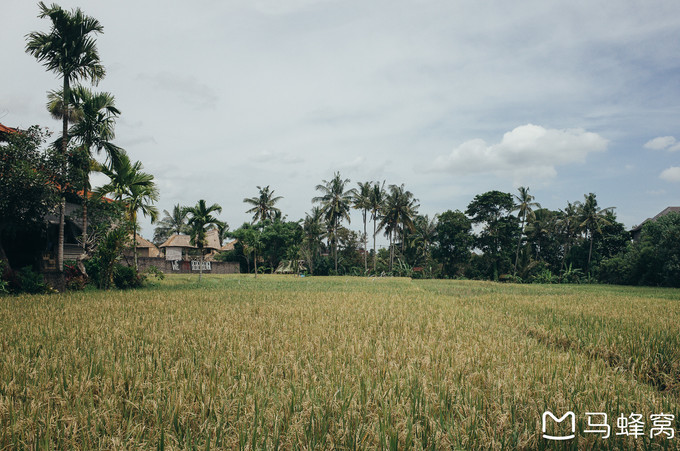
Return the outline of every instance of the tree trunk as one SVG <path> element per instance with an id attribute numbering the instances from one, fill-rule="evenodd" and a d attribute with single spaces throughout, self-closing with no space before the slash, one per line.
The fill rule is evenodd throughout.
<path id="1" fill-rule="evenodd" d="M 333 233 L 333 246 L 334 252 L 335 272 L 337 276 L 338 269 L 338 265 L 337 244 L 337 224 L 336 226 Z"/>
<path id="2" fill-rule="evenodd" d="M 63 77 L 63 107 L 64 109 L 62 121 L 62 157 L 64 160 L 62 163 L 62 175 L 65 179 L 66 173 L 66 167 L 65 160 L 67 155 L 68 143 L 68 118 L 70 106 L 69 79 L 70 75 L 71 74 L 65 73 Z M 63 273 L 64 249 L 65 208 L 65 197 L 62 195 L 60 207 L 60 217 L 57 254 L 57 270 Z M 65 189 L 65 186 L 61 186 L 62 194 Z"/>
<path id="3" fill-rule="evenodd" d="M 136 229 L 137 231 L 136 217 L 134 217 L 133 220 L 133 249 L 134 261 L 135 269 L 138 273 L 138 268 L 137 249 L 137 242 L 136 238 L 137 236 Z"/>
<path id="4" fill-rule="evenodd" d="M 202 277 L 203 266 L 204 258 L 204 252 L 203 248 L 200 249 L 201 255 L 199 270 L 199 282 L 201 281 Z"/>
<path id="5" fill-rule="evenodd" d="M 593 246 L 593 238 L 594 238 L 592 233 L 591 231 L 590 240 L 589 253 L 588 257 L 587 268 L 587 272 L 589 272 L 590 268 L 591 259 Z"/>
<path id="6" fill-rule="evenodd" d="M 62 193 L 59 210 L 59 224 L 58 235 L 57 258 L 57 269 L 59 272 L 63 272 L 64 252 L 65 213 L 65 198 Z"/>
<path id="7" fill-rule="evenodd" d="M 82 204 L 83 212 L 83 230 L 82 237 L 83 245 L 82 245 L 84 254 L 87 250 L 87 240 L 88 236 L 87 229 L 88 224 L 87 207 L 87 194 L 84 190 L 83 206 Z"/>
<path id="8" fill-rule="evenodd" d="M 88 232 L 87 228 L 88 224 L 88 195 L 90 187 L 89 178 L 89 174 L 90 162 L 88 157 L 87 161 L 84 168 L 84 172 L 83 195 L 83 201 L 82 205 L 83 211 L 83 232 L 82 236 L 83 246 L 83 253 L 87 252 L 87 244 Z"/>
<path id="9" fill-rule="evenodd" d="M 376 242 L 376 219 L 378 218 L 374 218 L 374 228 L 373 239 L 374 263 L 374 273 L 378 272 L 377 271 L 377 261 Z"/>
<path id="10" fill-rule="evenodd" d="M 255 249 L 254 252 L 254 262 L 255 278 L 257 278 L 257 272 L 258 274 L 257 265 L 257 254 Z"/>
<path id="11" fill-rule="evenodd" d="M 393 232 L 391 229 L 389 234 L 390 254 L 390 266 L 389 264 L 390 273 L 393 269 L 394 249 L 393 242 Z"/>
<path id="12" fill-rule="evenodd" d="M 516 258 L 514 266 L 513 275 L 516 275 L 517 266 L 519 254 L 519 251 L 523 234 L 524 234 L 524 226 L 526 215 L 525 213 L 522 220 L 522 224 L 520 236 L 518 242 L 516 253 Z"/>
<path id="13" fill-rule="evenodd" d="M 363 213 L 364 234 L 364 257 L 365 273 L 367 273 L 367 233 L 366 226 L 367 216 L 367 212 L 364 208 Z"/>

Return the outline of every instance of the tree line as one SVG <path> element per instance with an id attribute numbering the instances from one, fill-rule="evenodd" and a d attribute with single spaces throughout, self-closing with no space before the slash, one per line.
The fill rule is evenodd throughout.
<path id="1" fill-rule="evenodd" d="M 336 172 L 333 178 L 317 185 L 311 208 L 302 220 L 290 221 L 276 205 L 281 199 L 270 186 L 259 187 L 257 196 L 242 199 L 253 218 L 231 232 L 227 226 L 221 229 L 221 237 L 236 239 L 234 248 L 217 256 L 219 260 L 239 262 L 243 272 L 274 272 L 279 266 L 290 268 L 293 260 L 302 271 L 315 275 L 388 275 L 430 278 L 462 278 L 517 282 L 566 283 L 603 282 L 637 284 L 677 285 L 677 266 L 659 261 L 647 268 L 641 255 L 654 254 L 659 246 L 664 246 L 664 261 L 673 261 L 669 254 L 680 256 L 678 245 L 673 245 L 671 232 L 658 232 L 659 224 L 674 224 L 672 215 L 660 222 L 646 225 L 642 234 L 645 251 L 639 252 L 641 244 L 632 242 L 630 232 L 618 221 L 613 207 L 600 207 L 595 193 L 584 194 L 581 201 L 567 202 L 564 208 L 556 210 L 544 209 L 526 187 L 519 187 L 515 194 L 493 190 L 474 196 L 464 211 L 448 210 L 430 217 L 419 213 L 419 200 L 402 184 L 388 184 L 384 181 L 364 181 L 352 186 L 351 181 Z M 168 211 L 155 236 L 157 243 L 167 239 L 169 229 L 179 234 L 185 226 L 177 213 L 183 209 L 178 204 L 171 215 Z M 362 222 L 359 230 L 350 229 L 351 209 L 360 211 Z M 378 249 L 375 241 L 382 235 L 388 240 L 388 247 Z M 666 276 L 651 276 L 662 270 Z"/>

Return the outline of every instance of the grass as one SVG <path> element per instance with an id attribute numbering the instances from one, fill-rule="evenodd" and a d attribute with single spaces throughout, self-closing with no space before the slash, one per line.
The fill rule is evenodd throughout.
<path id="1" fill-rule="evenodd" d="M 679 290 L 587 286 L 529 286 L 474 282 L 395 279 L 258 277 L 238 276 L 206 276 L 199 286 L 193 276 L 168 277 L 159 287 L 140 290 L 0 298 L 0 449 L 31 448 L 169 448 L 448 449 L 452 448 L 517 449 L 553 448 L 556 443 L 541 439 L 542 411 L 577 413 L 577 437 L 564 448 L 677 448 L 680 439 L 649 438 L 649 415 L 664 412 L 680 416 Z M 585 412 L 608 412 L 613 435 L 618 414 L 642 413 L 647 420 L 645 439 L 585 434 Z"/>

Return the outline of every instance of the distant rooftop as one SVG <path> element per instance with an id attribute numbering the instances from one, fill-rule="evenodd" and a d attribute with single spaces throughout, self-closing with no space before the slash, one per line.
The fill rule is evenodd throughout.
<path id="1" fill-rule="evenodd" d="M 633 227 L 632 231 L 635 232 L 640 231 L 644 225 L 646 223 L 650 221 L 655 221 L 660 218 L 672 212 L 680 212 L 680 206 L 669 206 L 659 213 L 652 218 L 648 218 L 638 225 Z"/>

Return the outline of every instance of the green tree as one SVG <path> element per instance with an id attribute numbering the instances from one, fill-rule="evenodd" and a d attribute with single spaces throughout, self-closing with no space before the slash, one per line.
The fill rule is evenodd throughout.
<path id="1" fill-rule="evenodd" d="M 390 245 L 390 272 L 393 268 L 394 254 L 394 242 L 401 232 L 401 249 L 403 254 L 405 244 L 406 232 L 407 229 L 411 231 L 416 230 L 413 221 L 417 214 L 418 204 L 412 193 L 404 188 L 404 184 L 399 186 L 395 185 L 389 185 L 389 193 L 383 208 L 381 226 L 389 237 Z"/>
<path id="2" fill-rule="evenodd" d="M 282 197 L 280 196 L 274 197 L 274 190 L 269 191 L 269 185 L 263 188 L 257 186 L 259 193 L 258 197 L 244 198 L 243 202 L 254 206 L 245 213 L 253 213 L 253 217 L 252 222 L 255 223 L 259 221 L 272 220 L 281 215 L 281 211 L 274 206 Z"/>
<path id="3" fill-rule="evenodd" d="M 514 195 L 516 202 L 516 204 L 512 211 L 518 211 L 518 215 L 521 219 L 520 235 L 517 244 L 516 254 L 513 269 L 513 274 L 516 274 L 518 260 L 520 247 L 525 231 L 525 226 L 528 218 L 530 221 L 534 217 L 533 212 L 533 208 L 541 208 L 540 204 L 536 202 L 533 202 L 534 196 L 529 194 L 529 187 L 518 187 L 519 195 Z"/>
<path id="4" fill-rule="evenodd" d="M 425 266 L 431 262 L 432 254 L 432 249 L 437 239 L 437 228 L 439 215 L 435 215 L 431 220 L 427 215 L 418 215 L 414 220 L 415 231 L 411 236 L 411 243 L 410 247 L 414 250 L 415 254 L 413 260 L 414 266 L 419 264 Z"/>
<path id="5" fill-rule="evenodd" d="M 213 213 L 222 213 L 222 207 L 215 203 L 208 207 L 205 200 L 201 199 L 194 207 L 188 207 L 186 211 L 188 215 L 188 225 L 190 230 L 191 244 L 198 247 L 201 256 L 199 272 L 199 282 L 202 278 L 202 274 L 203 270 L 205 245 L 207 244 L 206 237 L 206 233 L 209 229 L 223 226 L 223 223 L 213 216 Z"/>
<path id="6" fill-rule="evenodd" d="M 571 254 L 572 249 L 575 243 L 579 233 L 579 202 L 574 203 L 568 202 L 564 210 L 560 210 L 560 218 L 557 222 L 557 233 L 561 238 L 563 245 L 563 254 L 561 268 L 563 271 L 567 266 L 567 260 Z"/>
<path id="7" fill-rule="evenodd" d="M 61 163 L 53 160 L 54 155 L 41 149 L 48 135 L 36 125 L 19 133 L 13 133 L 8 136 L 8 143 L 0 146 L 0 262 L 4 262 L 9 267 L 9 262 L 3 246 L 3 240 L 14 241 L 17 234 L 25 230 L 40 231 L 45 227 L 45 218 L 57 203 L 59 198 L 54 181 L 54 175 Z"/>
<path id="8" fill-rule="evenodd" d="M 325 236 L 325 230 L 323 222 L 323 211 L 318 207 L 313 207 L 310 213 L 307 213 L 302 226 L 303 230 L 303 237 L 301 251 L 303 257 L 308 263 L 311 274 L 314 275 L 314 264 L 316 259 L 320 254 L 320 250 L 322 245 L 322 241 Z"/>
<path id="9" fill-rule="evenodd" d="M 680 287 L 680 213 L 673 212 L 648 222 L 643 225 L 638 241 L 628 245 L 623 251 L 614 256 L 604 259 L 600 264 L 598 270 L 598 277 L 601 282 L 631 285 L 642 285 Z"/>
<path id="10" fill-rule="evenodd" d="M 101 168 L 101 172 L 111 180 L 95 191 L 98 196 L 113 195 L 114 199 L 121 202 L 124 206 L 133 230 L 133 249 L 135 269 L 138 269 L 136 238 L 137 234 L 137 215 L 140 210 L 144 216 L 150 216 L 152 223 L 156 221 L 159 212 L 153 204 L 158 201 L 158 191 L 153 180 L 153 175 L 143 172 L 143 165 L 138 161 L 133 164 L 124 152 L 117 159 L 110 161 L 109 165 Z"/>
<path id="11" fill-rule="evenodd" d="M 88 227 L 88 194 L 91 190 L 90 177 L 91 168 L 99 166 L 92 159 L 94 150 L 98 155 L 104 149 L 108 161 L 119 158 L 120 154 L 125 151 L 111 142 L 115 137 L 115 120 L 121 113 L 115 106 L 115 100 L 113 95 L 107 92 L 95 93 L 80 84 L 71 89 L 71 94 L 72 113 L 69 121 L 74 123 L 69 130 L 68 135 L 72 141 L 76 143 L 78 151 L 82 153 L 81 167 L 77 168 L 78 172 L 77 177 L 81 180 L 83 216 L 83 249 L 86 250 Z M 53 92 L 48 95 L 48 109 L 55 118 L 63 113 L 63 92 Z M 62 147 L 62 137 L 55 142 L 57 147 Z"/>
<path id="12" fill-rule="evenodd" d="M 511 250 L 519 232 L 518 222 L 516 218 L 510 214 L 515 205 L 511 194 L 493 190 L 476 196 L 468 206 L 466 212 L 473 224 L 482 224 L 483 228 L 479 233 L 476 240 L 476 247 L 483 251 L 490 264 L 487 276 L 497 280 L 500 273 L 507 271 L 512 264 Z"/>
<path id="13" fill-rule="evenodd" d="M 603 226 L 611 224 L 606 217 L 606 213 L 614 209 L 611 207 L 599 209 L 595 193 L 590 193 L 584 196 L 584 202 L 579 205 L 579 228 L 585 235 L 589 243 L 589 250 L 586 268 L 586 272 L 590 271 L 590 266 L 591 262 L 594 238 L 596 234 L 601 234 Z"/>
<path id="14" fill-rule="evenodd" d="M 376 234 L 381 229 L 378 229 L 378 223 L 382 221 L 382 212 L 384 208 L 386 193 L 384 188 L 385 182 L 375 182 L 371 189 L 369 199 L 371 218 L 373 222 L 373 264 L 374 274 L 377 270 Z"/>
<path id="15" fill-rule="evenodd" d="M 154 233 L 154 243 L 159 245 L 166 241 L 172 234 L 181 234 L 190 232 L 187 222 L 188 210 L 176 203 L 171 212 L 163 209 L 164 217 L 159 221 Z"/>
<path id="16" fill-rule="evenodd" d="M 525 233 L 529 247 L 529 254 L 533 259 L 547 263 L 551 272 L 558 273 L 561 269 L 564 251 L 563 240 L 561 233 L 560 226 L 562 218 L 562 213 L 558 211 L 554 211 L 544 208 L 540 208 L 533 211 L 533 217 L 531 222 L 526 225 L 525 229 Z M 520 267 L 518 264 L 518 271 Z"/>
<path id="17" fill-rule="evenodd" d="M 462 272 L 463 266 L 469 261 L 470 257 L 471 249 L 474 243 L 474 238 L 472 232 L 472 224 L 466 215 L 458 210 L 454 211 L 449 210 L 440 214 L 436 228 L 436 240 L 433 252 L 434 258 L 442 264 L 442 273 L 450 278 Z"/>
<path id="18" fill-rule="evenodd" d="M 255 278 L 257 278 L 258 269 L 257 266 L 257 253 L 262 251 L 263 247 L 261 236 L 262 223 L 253 224 L 245 223 L 240 227 L 229 234 L 237 240 L 243 247 L 244 254 L 248 254 L 252 252 L 253 255 Z"/>
<path id="19" fill-rule="evenodd" d="M 71 83 L 81 79 L 90 80 L 95 84 L 105 76 L 105 68 L 101 65 L 96 43 L 92 35 L 103 32 L 103 28 L 97 20 L 84 14 L 79 8 L 69 12 L 54 4 L 48 7 L 42 1 L 38 5 L 41 11 L 38 18 L 49 18 L 52 26 L 50 32 L 32 32 L 27 37 L 26 52 L 32 55 L 50 71 L 61 74 L 63 82 L 63 105 L 67 105 L 64 113 L 68 113 Z M 60 211 L 60 217 L 57 260 L 58 271 L 63 271 L 64 222 L 65 199 L 62 195 Z M 68 124 L 69 114 L 64 114 L 62 122 L 62 154 L 66 156 L 68 147 Z"/>
<path id="20" fill-rule="evenodd" d="M 280 263 L 284 260 L 296 260 L 299 254 L 300 248 L 303 238 L 303 229 L 299 222 L 289 221 L 284 221 L 277 219 L 273 221 L 263 221 L 260 239 L 262 243 L 262 256 L 272 272 L 276 270 Z"/>
<path id="21" fill-rule="evenodd" d="M 337 230 L 343 220 L 347 220 L 350 224 L 351 219 L 349 214 L 353 197 L 355 194 L 355 189 L 350 189 L 346 190 L 346 185 L 350 183 L 350 179 L 342 179 L 338 171 L 330 181 L 322 180 L 323 184 L 316 185 L 316 191 L 321 191 L 322 195 L 312 199 L 313 203 L 320 203 L 326 221 L 329 229 L 329 239 L 333 250 L 336 273 L 338 269 L 337 238 Z"/>
<path id="22" fill-rule="evenodd" d="M 367 272 L 367 218 L 368 213 L 371 208 L 371 196 L 372 182 L 368 181 L 369 182 L 358 182 L 358 188 L 355 192 L 353 200 L 353 207 L 361 211 L 363 223 L 363 237 L 364 271 Z"/>

